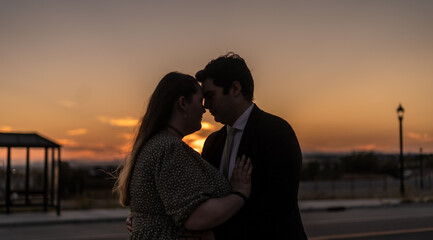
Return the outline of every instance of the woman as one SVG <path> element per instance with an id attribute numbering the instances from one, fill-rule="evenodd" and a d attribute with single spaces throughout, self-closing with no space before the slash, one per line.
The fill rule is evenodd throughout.
<path id="1" fill-rule="evenodd" d="M 132 232 L 129 239 L 176 239 L 179 229 L 184 228 L 191 230 L 202 230 L 209 229 L 227 220 L 241 208 L 249 196 L 251 188 L 251 173 L 252 169 L 249 159 L 242 158 L 236 165 L 231 182 L 231 188 L 226 179 L 214 168 L 202 159 L 199 154 L 181 140 L 184 136 L 192 133 L 200 129 L 202 116 L 205 111 L 202 103 L 203 95 L 200 86 L 192 76 L 173 72 L 166 75 L 159 83 L 151 97 L 147 110 L 143 118 L 129 159 L 121 171 L 114 188 L 119 195 L 119 200 L 122 205 L 130 207 L 132 215 Z"/>

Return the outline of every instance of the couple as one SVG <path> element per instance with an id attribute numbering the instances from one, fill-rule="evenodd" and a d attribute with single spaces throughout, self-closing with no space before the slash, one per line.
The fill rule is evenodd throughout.
<path id="1" fill-rule="evenodd" d="M 151 98 L 144 116 L 130 156 L 119 175 L 114 190 L 119 194 L 120 204 L 131 208 L 132 230 L 129 239 L 174 239 L 188 235 L 193 231 L 204 239 L 306 239 L 298 207 L 297 199 L 302 157 L 297 138 L 290 125 L 284 120 L 261 110 L 252 102 L 254 85 L 252 76 L 244 60 L 236 54 L 230 53 L 209 62 L 204 69 L 198 72 L 195 79 L 191 76 L 178 73 L 169 73 L 160 81 Z M 201 156 L 182 141 L 183 137 L 200 129 L 202 116 L 207 107 L 216 120 L 226 126 L 211 134 L 205 142 Z M 204 96 L 204 108 L 202 102 Z"/>

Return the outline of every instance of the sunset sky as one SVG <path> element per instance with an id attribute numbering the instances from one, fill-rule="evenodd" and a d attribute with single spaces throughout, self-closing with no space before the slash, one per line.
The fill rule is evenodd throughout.
<path id="1" fill-rule="evenodd" d="M 321 152 L 345 152 L 369 150 L 391 153 L 399 151 L 397 109 L 400 102 L 406 110 L 403 122 L 405 152 L 417 153 L 422 146 L 424 153 L 433 153 L 433 1 L 408 0 L 404 1 L 213 1 L 136 1 L 86 0 L 70 1 L 62 0 L 42 1 L 0 1 L 0 132 L 37 132 L 62 144 L 62 159 L 91 160 L 110 160 L 123 158 L 129 149 L 137 121 L 143 114 L 149 98 L 159 80 L 169 71 L 178 71 L 193 75 L 211 60 L 230 51 L 240 54 L 246 61 L 252 72 L 255 82 L 255 103 L 264 110 L 285 118 L 294 128 L 304 153 Z M 184 139 L 199 151 L 206 135 L 220 127 L 207 111 L 203 130 Z M 4 148 L 0 152 L 0 160 L 5 159 Z"/>

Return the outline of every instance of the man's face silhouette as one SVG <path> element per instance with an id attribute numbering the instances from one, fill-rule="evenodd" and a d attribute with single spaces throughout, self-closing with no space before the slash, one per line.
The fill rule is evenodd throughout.
<path id="1" fill-rule="evenodd" d="M 202 82 L 203 91 L 204 95 L 204 101 L 205 101 L 204 105 L 207 110 L 208 108 L 210 112 L 214 117 L 216 122 L 219 122 L 223 124 L 233 124 L 234 120 L 235 111 L 234 110 L 235 108 L 233 98 L 230 91 L 226 94 L 223 93 L 224 91 L 223 87 L 216 86 L 211 78 L 209 78 Z"/>

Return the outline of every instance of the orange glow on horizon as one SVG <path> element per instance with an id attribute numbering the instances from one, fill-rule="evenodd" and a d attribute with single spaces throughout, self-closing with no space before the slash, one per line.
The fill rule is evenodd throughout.
<path id="1" fill-rule="evenodd" d="M 0 132 L 11 132 L 12 130 L 13 129 L 9 126 L 0 126 Z"/>

